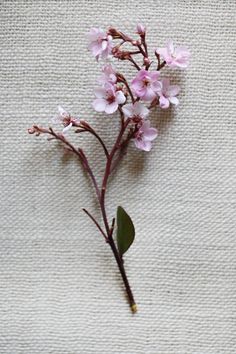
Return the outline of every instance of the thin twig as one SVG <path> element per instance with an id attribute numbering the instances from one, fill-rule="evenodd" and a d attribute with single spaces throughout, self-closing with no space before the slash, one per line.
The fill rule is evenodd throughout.
<path id="1" fill-rule="evenodd" d="M 84 208 L 81 209 L 87 214 L 97 227 L 101 233 L 104 237 L 107 242 L 107 237 L 105 233 L 102 229 L 101 227 L 92 215 Z"/>
<path id="2" fill-rule="evenodd" d="M 90 166 L 87 158 L 82 149 L 78 149 L 78 150 L 81 155 L 82 156 L 84 165 L 86 170 L 89 174 L 93 183 L 94 187 L 95 188 L 98 199 L 100 202 L 100 197 L 101 197 L 99 188 L 95 177 Z"/>

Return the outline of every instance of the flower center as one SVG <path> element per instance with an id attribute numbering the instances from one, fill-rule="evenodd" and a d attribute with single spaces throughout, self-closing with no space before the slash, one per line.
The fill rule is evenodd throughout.
<path id="1" fill-rule="evenodd" d="M 107 96 L 107 102 L 110 104 L 114 102 L 115 100 L 115 96 L 111 94 Z"/>
<path id="2" fill-rule="evenodd" d="M 147 78 L 146 77 L 143 81 L 144 86 L 146 86 L 146 87 L 150 85 L 150 80 Z"/>

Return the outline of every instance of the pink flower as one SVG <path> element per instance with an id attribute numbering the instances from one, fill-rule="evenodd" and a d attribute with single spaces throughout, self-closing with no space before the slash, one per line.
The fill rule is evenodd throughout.
<path id="1" fill-rule="evenodd" d="M 166 64 L 172 68 L 180 67 L 181 68 L 185 68 L 188 66 L 190 57 L 190 53 L 188 49 L 187 48 L 182 46 L 176 48 L 175 49 L 172 41 L 168 41 L 170 42 L 167 42 L 167 46 L 164 48 L 158 48 L 156 49 L 156 53 L 158 53 L 165 60 Z"/>
<path id="2" fill-rule="evenodd" d="M 65 133 L 72 127 L 75 122 L 78 124 L 79 122 L 80 121 L 72 117 L 71 116 L 63 107 L 59 106 L 58 107 L 58 114 L 54 117 L 51 120 L 53 124 L 57 124 L 59 123 L 63 124 L 64 128 L 62 131 L 64 133 Z"/>
<path id="3" fill-rule="evenodd" d="M 96 58 L 98 61 L 99 57 L 101 57 L 106 59 L 111 52 L 113 45 L 112 41 L 112 37 L 106 33 L 106 32 L 99 28 L 92 28 L 88 34 L 87 35 L 89 42 L 88 48 Z"/>
<path id="4" fill-rule="evenodd" d="M 158 94 L 160 97 L 159 101 L 160 107 L 164 109 L 169 107 L 170 103 L 177 105 L 179 104 L 179 101 L 177 97 L 174 97 L 179 94 L 180 90 L 180 87 L 177 85 L 170 85 L 170 80 L 166 78 L 164 78 L 161 82 L 162 87 L 160 92 L 158 92 Z"/>
<path id="5" fill-rule="evenodd" d="M 111 64 L 107 64 L 103 66 L 102 70 L 102 74 L 101 76 L 98 80 L 99 83 L 103 85 L 107 83 L 114 84 L 117 82 L 117 78 L 116 73 L 112 65 Z"/>
<path id="6" fill-rule="evenodd" d="M 144 106 L 141 102 L 136 102 L 133 104 L 127 104 L 121 108 L 126 118 L 131 118 L 146 119 L 149 114 L 149 109 Z"/>
<path id="7" fill-rule="evenodd" d="M 124 93 L 120 90 L 116 91 L 115 87 L 113 85 L 109 84 L 105 84 L 105 86 L 100 88 L 95 89 L 95 96 L 98 98 L 94 100 L 93 105 L 94 109 L 98 112 L 103 112 L 103 111 L 108 114 L 111 114 L 115 112 L 118 108 L 119 104 L 123 104 L 126 100 Z"/>
<path id="8" fill-rule="evenodd" d="M 139 129 L 135 136 L 135 140 L 134 140 L 136 148 L 146 151 L 150 151 L 152 146 L 152 143 L 151 143 L 157 136 L 157 131 L 155 128 L 151 128 L 150 126 L 150 122 L 149 120 L 145 120 L 142 125 Z"/>
<path id="9" fill-rule="evenodd" d="M 156 96 L 157 91 L 161 88 L 161 84 L 158 80 L 159 76 L 159 72 L 157 71 L 150 72 L 144 69 L 143 69 L 138 72 L 138 73 L 136 77 L 132 80 L 131 86 L 135 94 L 142 99 L 146 101 L 152 101 Z"/>

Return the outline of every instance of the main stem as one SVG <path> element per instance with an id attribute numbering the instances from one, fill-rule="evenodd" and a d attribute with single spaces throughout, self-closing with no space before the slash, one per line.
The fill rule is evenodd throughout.
<path id="1" fill-rule="evenodd" d="M 112 237 L 111 237 L 108 242 L 110 246 L 117 263 L 123 281 L 125 286 L 131 310 L 133 313 L 137 312 L 137 306 L 135 302 L 133 294 L 130 286 L 129 283 L 124 266 L 123 261 L 120 256 L 116 246 Z"/>
<path id="2" fill-rule="evenodd" d="M 107 159 L 107 161 L 103 180 L 101 192 L 101 196 L 99 200 L 100 206 L 105 227 L 107 235 L 107 241 L 110 246 L 117 263 L 123 281 L 125 286 L 130 306 L 133 313 L 137 312 L 137 307 L 134 298 L 126 273 L 124 266 L 123 261 L 118 251 L 112 236 L 113 231 L 113 227 L 110 228 L 109 225 L 105 205 L 105 197 L 107 186 L 108 179 L 110 175 L 113 158 L 115 154 L 120 147 L 121 141 L 124 133 L 129 123 L 129 119 L 124 122 L 122 118 L 122 125 L 119 134 L 113 147 Z"/>

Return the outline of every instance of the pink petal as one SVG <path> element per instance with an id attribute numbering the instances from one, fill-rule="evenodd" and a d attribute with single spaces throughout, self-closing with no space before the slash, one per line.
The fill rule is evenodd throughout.
<path id="1" fill-rule="evenodd" d="M 173 97 L 179 94 L 180 90 L 180 87 L 177 85 L 170 85 L 166 92 L 168 97 Z"/>
<path id="2" fill-rule="evenodd" d="M 166 93 L 166 92 L 168 89 L 170 84 L 170 80 L 167 78 L 163 78 L 161 82 L 162 84 L 162 92 L 165 93 Z"/>
<path id="3" fill-rule="evenodd" d="M 156 96 L 156 95 L 152 88 L 150 87 L 146 87 L 145 94 L 141 96 L 142 99 L 146 101 L 152 101 Z"/>
<path id="4" fill-rule="evenodd" d="M 150 127 L 150 122 L 151 121 L 148 120 L 144 121 L 140 129 L 141 132 L 145 133 Z"/>
<path id="5" fill-rule="evenodd" d="M 177 47 L 175 51 L 176 56 L 177 58 L 180 57 L 184 57 L 186 60 L 190 58 L 191 55 L 189 50 L 185 47 L 183 46 L 179 46 L 181 47 Z"/>
<path id="6" fill-rule="evenodd" d="M 167 48 L 170 55 L 171 53 L 171 56 L 174 52 L 174 47 L 172 39 L 171 41 L 170 39 L 167 43 Z"/>
<path id="7" fill-rule="evenodd" d="M 165 61 L 167 57 L 168 59 L 169 57 L 170 56 L 168 51 L 167 48 L 157 48 L 156 51 L 162 58 L 164 58 Z"/>
<path id="8" fill-rule="evenodd" d="M 169 100 L 163 96 L 160 96 L 159 103 L 160 107 L 163 109 L 167 109 L 169 106 Z"/>
<path id="9" fill-rule="evenodd" d="M 149 77 L 154 81 L 158 80 L 158 79 L 160 75 L 161 74 L 157 71 L 152 71 L 154 72 L 149 72 Z"/>
<path id="10" fill-rule="evenodd" d="M 135 115 L 139 116 L 143 118 L 146 118 L 147 117 L 149 113 L 149 109 L 146 107 L 140 102 L 135 102 L 133 108 L 134 106 L 134 111 Z"/>
<path id="11" fill-rule="evenodd" d="M 134 115 L 133 108 L 133 104 L 126 104 L 126 105 L 122 107 L 122 110 L 125 116 L 126 117 L 130 118 L 131 117 Z"/>
<path id="12" fill-rule="evenodd" d="M 101 87 L 97 87 L 99 88 L 95 88 L 94 91 L 96 97 L 99 98 L 104 98 L 106 95 L 106 89 L 105 89 Z"/>
<path id="13" fill-rule="evenodd" d="M 150 128 L 144 132 L 144 140 L 146 141 L 150 141 L 154 140 L 157 136 L 157 130 L 154 128 Z"/>
<path id="14" fill-rule="evenodd" d="M 65 127 L 62 131 L 64 134 L 72 127 L 72 121 L 70 124 Z"/>
<path id="15" fill-rule="evenodd" d="M 174 60 L 176 61 L 172 64 L 174 65 L 173 67 L 187 68 L 189 64 L 189 62 L 184 60 Z"/>
<path id="16" fill-rule="evenodd" d="M 126 100 L 125 96 L 123 92 L 119 90 L 119 91 L 116 92 L 116 100 L 118 104 L 123 104 Z"/>
<path id="17" fill-rule="evenodd" d="M 91 53 L 95 56 L 98 56 L 101 52 L 101 44 L 100 44 L 96 42 L 92 42 L 89 46 L 89 49 L 93 52 Z"/>
<path id="18" fill-rule="evenodd" d="M 102 112 L 105 111 L 106 105 L 107 105 L 107 101 L 105 99 L 99 98 L 97 99 L 95 99 L 92 104 L 93 108 L 98 112 Z"/>
<path id="19" fill-rule="evenodd" d="M 150 141 L 146 141 L 135 139 L 134 142 L 136 147 L 139 149 L 146 151 L 150 151 L 152 146 Z"/>
<path id="20" fill-rule="evenodd" d="M 114 102 L 110 104 L 107 104 L 105 108 L 105 112 L 108 114 L 112 114 L 113 113 L 118 109 L 118 105 L 117 102 Z"/>
<path id="21" fill-rule="evenodd" d="M 108 42 L 105 40 L 103 40 L 101 45 L 102 49 L 102 50 L 106 50 L 107 46 L 108 46 Z"/>
<path id="22" fill-rule="evenodd" d="M 159 92 L 162 88 L 162 83 L 159 81 L 154 82 L 152 83 L 151 88 L 154 90 L 152 91 Z"/>
<path id="23" fill-rule="evenodd" d="M 179 103 L 179 99 L 176 97 L 170 97 L 169 99 L 170 103 L 175 104 L 173 105 L 178 105 Z"/>

